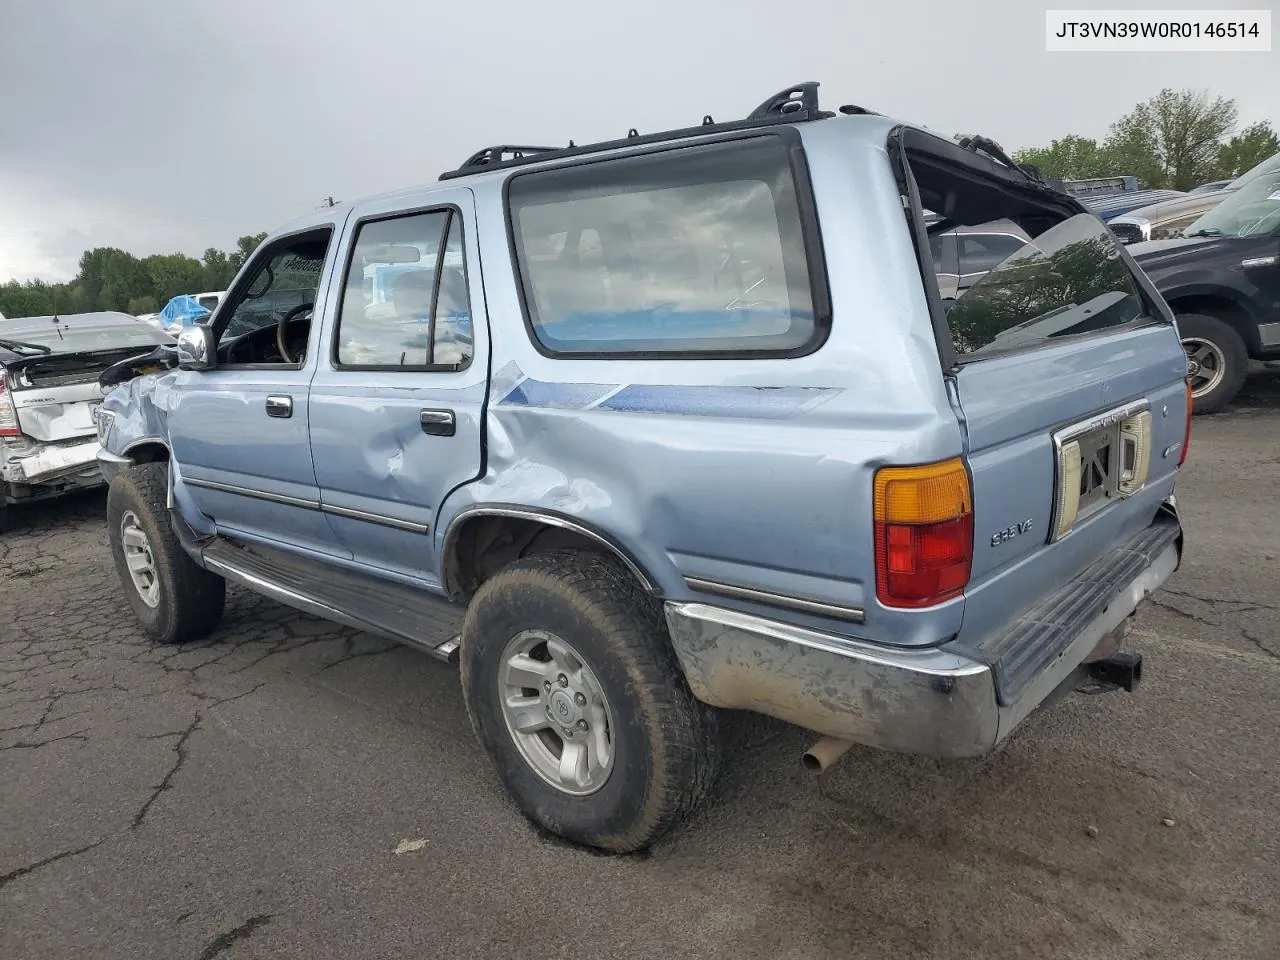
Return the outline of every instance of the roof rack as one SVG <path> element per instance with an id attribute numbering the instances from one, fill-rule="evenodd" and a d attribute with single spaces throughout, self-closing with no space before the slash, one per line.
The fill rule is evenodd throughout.
<path id="1" fill-rule="evenodd" d="M 818 82 L 809 81 L 795 85 L 779 92 L 758 105 L 745 119 L 716 123 L 710 115 L 704 116 L 699 126 L 641 135 L 636 128 L 631 128 L 625 138 L 577 146 L 573 141 L 563 148 L 499 145 L 485 148 L 471 155 L 458 168 L 441 174 L 439 180 L 447 180 L 471 175 L 494 169 L 511 167 L 546 159 L 577 156 L 630 146 L 661 142 L 699 135 L 735 131 L 777 124 L 803 122 L 834 117 L 834 112 L 820 110 L 818 103 Z M 846 104 L 839 111 L 846 115 L 874 113 L 861 107 Z"/>

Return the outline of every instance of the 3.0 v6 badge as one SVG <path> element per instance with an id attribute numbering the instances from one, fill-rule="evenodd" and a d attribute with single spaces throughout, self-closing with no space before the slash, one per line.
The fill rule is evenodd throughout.
<path id="1" fill-rule="evenodd" d="M 1033 522 L 1031 518 L 1025 520 L 1005 528 L 993 534 L 990 539 L 990 543 L 992 547 L 996 547 L 1032 530 Z"/>

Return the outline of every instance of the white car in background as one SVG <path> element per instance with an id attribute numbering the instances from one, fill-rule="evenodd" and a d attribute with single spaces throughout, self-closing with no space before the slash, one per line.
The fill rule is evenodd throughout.
<path id="1" fill-rule="evenodd" d="M 125 313 L 102 312 L 61 316 L 33 317 L 0 321 L 0 533 L 3 529 L 9 505 L 53 497 L 77 489 L 103 484 L 97 460 L 98 438 L 94 414 L 104 395 L 98 379 L 101 372 L 118 361 L 145 354 L 174 341 L 163 332 Z"/>

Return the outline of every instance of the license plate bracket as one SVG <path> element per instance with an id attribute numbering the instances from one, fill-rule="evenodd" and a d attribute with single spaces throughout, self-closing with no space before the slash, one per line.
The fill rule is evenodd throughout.
<path id="1" fill-rule="evenodd" d="M 1144 400 L 1128 404 L 1078 423 L 1061 428 L 1052 435 L 1055 462 L 1053 513 L 1049 533 L 1049 543 L 1067 534 L 1078 521 L 1103 509 L 1110 503 L 1128 496 L 1145 483 L 1150 445 L 1149 404 Z"/>
<path id="2" fill-rule="evenodd" d="M 1086 515 L 1101 507 L 1108 500 L 1118 495 L 1122 467 L 1121 434 L 1119 422 L 1090 431 L 1076 439 L 1080 458 L 1078 516 Z"/>

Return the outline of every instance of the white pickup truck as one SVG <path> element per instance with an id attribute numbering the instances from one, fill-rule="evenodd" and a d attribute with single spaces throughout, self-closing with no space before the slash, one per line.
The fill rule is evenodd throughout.
<path id="1" fill-rule="evenodd" d="M 103 369 L 120 360 L 153 351 L 158 345 L 174 342 L 168 335 L 127 314 L 106 312 L 53 317 L 0 319 L 0 532 L 4 531 L 9 505 L 56 496 L 66 491 L 103 484 L 96 457 L 98 443 L 94 414 L 103 394 L 97 378 Z"/>

